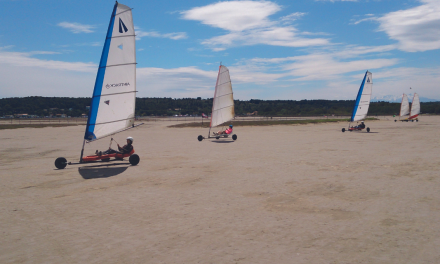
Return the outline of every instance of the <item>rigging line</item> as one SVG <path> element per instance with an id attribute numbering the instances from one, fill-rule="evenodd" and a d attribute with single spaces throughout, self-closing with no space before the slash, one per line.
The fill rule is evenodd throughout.
<path id="1" fill-rule="evenodd" d="M 138 64 L 135 62 L 133 63 L 128 63 L 122 64 L 110 65 L 99 67 L 99 69 L 108 67 L 121 66 L 127 65 Z"/>
<path id="2" fill-rule="evenodd" d="M 226 106 L 215 110 L 213 111 L 218 111 L 225 108 L 229 107 L 234 106 L 233 104 L 228 106 Z"/>
<path id="3" fill-rule="evenodd" d="M 139 91 L 129 91 L 127 92 L 114 93 L 108 94 L 104 94 L 93 96 L 93 98 L 105 96 L 115 95 L 122 94 L 131 93 L 135 93 Z"/>
<path id="4" fill-rule="evenodd" d="M 133 119 L 136 117 L 131 117 L 133 118 L 130 118 L 118 120 L 108 122 L 98 123 L 93 124 L 89 124 L 89 126 L 94 125 L 96 125 L 94 126 L 99 125 L 112 123 L 128 120 Z"/>

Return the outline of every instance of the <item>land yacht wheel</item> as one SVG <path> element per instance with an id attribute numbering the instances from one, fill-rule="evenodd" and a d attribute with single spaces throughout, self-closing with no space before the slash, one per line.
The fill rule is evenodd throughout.
<path id="1" fill-rule="evenodd" d="M 368 126 L 367 128 L 367 132 L 370 132 L 370 128 Z"/>
<path id="2" fill-rule="evenodd" d="M 237 140 L 237 135 L 235 133 L 232 137 L 232 138 L 234 141 Z"/>
<path id="3" fill-rule="evenodd" d="M 56 168 L 60 169 L 64 169 L 67 165 L 67 161 L 64 157 L 60 157 L 55 160 L 55 164 Z"/>
<path id="4" fill-rule="evenodd" d="M 344 128 L 343 127 L 341 131 L 344 132 L 347 130 Z"/>
<path id="5" fill-rule="evenodd" d="M 202 141 L 204 139 L 202 135 L 199 135 L 197 139 L 199 140 L 197 141 Z"/>
<path id="6" fill-rule="evenodd" d="M 134 154 L 130 156 L 129 159 L 130 164 L 134 166 L 138 164 L 140 160 L 139 156 L 136 154 Z"/>

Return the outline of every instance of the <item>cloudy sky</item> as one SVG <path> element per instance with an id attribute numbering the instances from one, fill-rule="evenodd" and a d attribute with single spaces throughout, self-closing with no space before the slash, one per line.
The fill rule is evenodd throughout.
<path id="1" fill-rule="evenodd" d="M 440 0 L 301 0 L 255 1 L 163 0 L 159 1 L 121 0 L 122 4 L 132 7 L 137 37 L 137 88 L 139 97 L 199 97 L 212 98 L 220 62 L 230 68 L 235 99 L 354 99 L 366 69 L 374 74 L 373 96 L 398 95 L 415 91 L 423 97 L 440 100 Z M 0 97 L 46 96 L 91 97 L 97 69 L 114 1 L 1 0 L 0 58 Z"/>

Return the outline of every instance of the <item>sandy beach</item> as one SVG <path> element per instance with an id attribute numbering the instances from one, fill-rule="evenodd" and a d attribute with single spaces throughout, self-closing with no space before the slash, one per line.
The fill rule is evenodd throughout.
<path id="1" fill-rule="evenodd" d="M 389 120 L 367 121 L 372 133 L 341 132 L 341 128 L 348 126 L 346 122 L 310 125 L 282 125 L 259 127 L 234 127 L 239 140 L 211 140 L 197 141 L 198 134 L 207 135 L 207 128 L 167 128 L 172 122 L 150 122 L 136 129 L 116 135 L 115 140 L 121 144 L 128 135 L 134 137 L 134 147 L 141 160 L 139 166 L 131 166 L 127 161 L 99 164 L 72 165 L 63 170 L 55 169 L 54 160 L 60 156 L 76 163 L 79 158 L 85 126 L 11 129 L 0 131 L 2 145 L 0 168 L 1 190 L 0 239 L 0 263 L 440 263 L 440 138 L 440 116 L 421 116 L 419 122 L 402 123 Z M 85 154 L 108 148 L 108 138 L 87 145 Z"/>

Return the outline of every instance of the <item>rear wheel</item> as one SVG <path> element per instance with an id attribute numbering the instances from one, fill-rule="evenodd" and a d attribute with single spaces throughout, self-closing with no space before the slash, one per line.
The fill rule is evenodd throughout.
<path id="1" fill-rule="evenodd" d="M 394 120 L 394 122 L 397 122 L 397 120 Z"/>
<path id="2" fill-rule="evenodd" d="M 203 136 L 201 135 L 199 135 L 197 139 L 199 140 L 197 141 L 202 141 L 203 140 Z"/>
<path id="3" fill-rule="evenodd" d="M 370 128 L 368 126 L 367 128 L 367 132 L 370 132 Z"/>
<path id="4" fill-rule="evenodd" d="M 346 129 L 344 128 L 342 128 L 342 132 L 345 132 Z"/>
<path id="5" fill-rule="evenodd" d="M 411 120 L 411 122 L 414 122 L 414 120 Z"/>
<path id="6" fill-rule="evenodd" d="M 134 166 L 138 164 L 140 160 L 139 156 L 136 154 L 134 154 L 130 156 L 129 159 L 130 164 Z"/>
<path id="7" fill-rule="evenodd" d="M 415 121 L 418 122 L 418 119 Z"/>
<path id="8" fill-rule="evenodd" d="M 237 140 L 237 135 L 235 133 L 232 137 L 232 138 L 234 141 Z"/>
<path id="9" fill-rule="evenodd" d="M 64 169 L 67 165 L 67 161 L 64 157 L 60 157 L 55 160 L 55 164 L 56 168 L 60 169 Z"/>
<path id="10" fill-rule="evenodd" d="M 218 136 L 216 137 L 217 141 L 220 137 Z"/>

